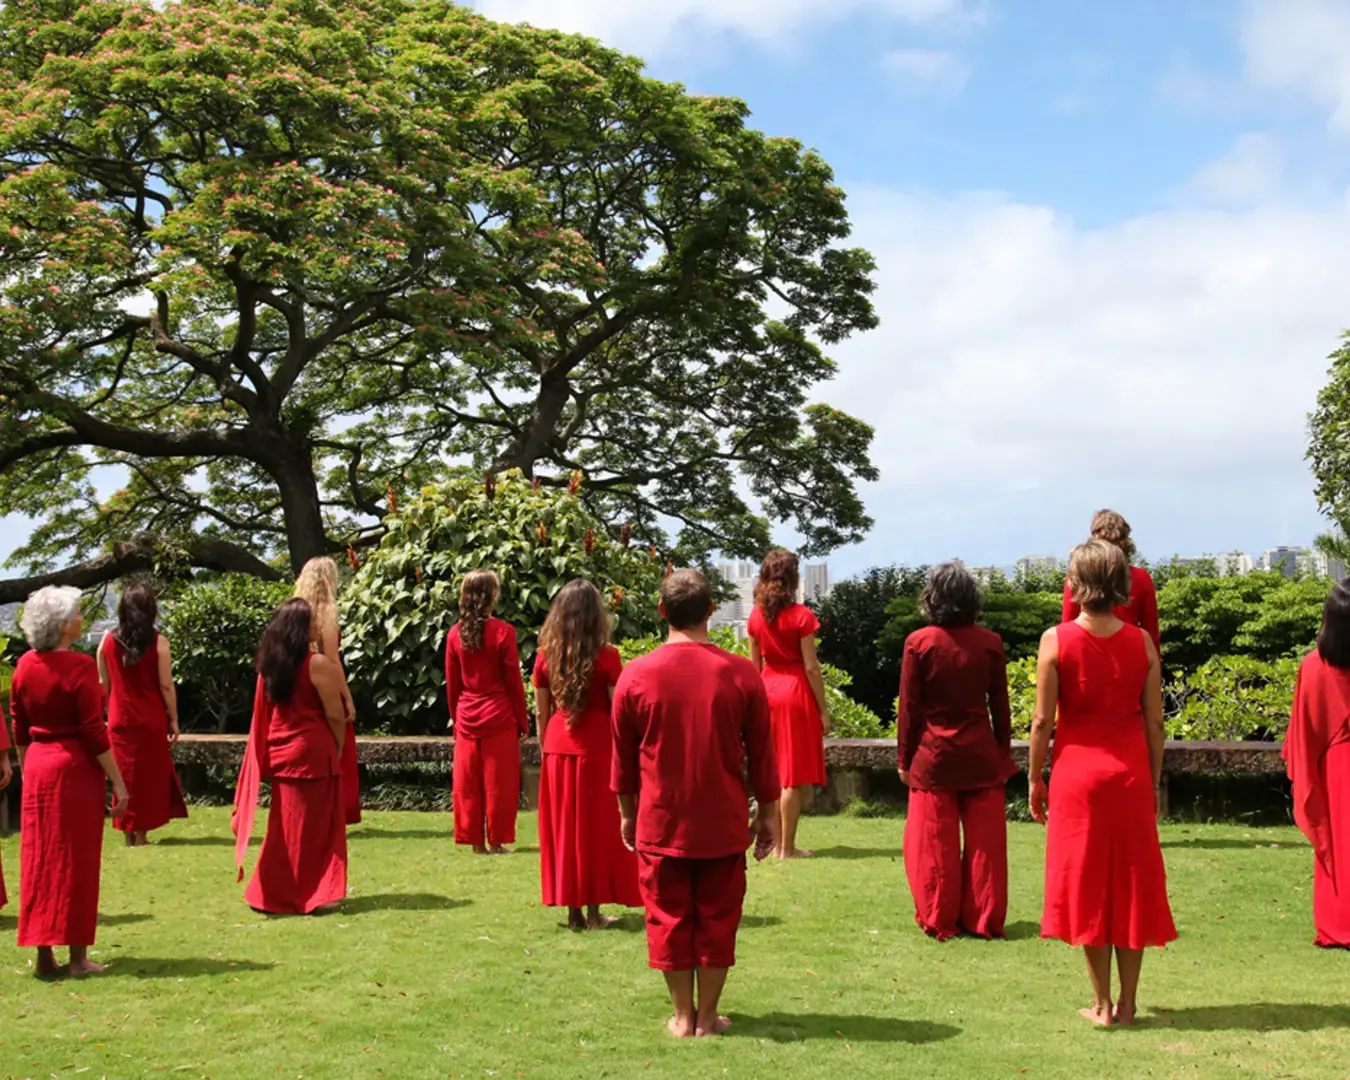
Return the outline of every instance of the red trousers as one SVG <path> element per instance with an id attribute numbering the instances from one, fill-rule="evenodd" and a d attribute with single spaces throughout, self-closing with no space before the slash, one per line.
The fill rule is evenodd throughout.
<path id="1" fill-rule="evenodd" d="M 735 946 L 746 889 L 746 858 L 743 853 L 715 859 L 690 859 L 639 852 L 639 887 L 645 909 L 650 968 L 665 971 L 684 971 L 696 968 L 729 968 L 735 965 Z"/>
<path id="2" fill-rule="evenodd" d="M 916 910 L 916 922 L 928 935 L 944 940 L 963 932 L 986 938 L 1004 937 L 1008 893 L 1007 832 L 1003 786 L 997 786 L 961 792 L 910 790 L 904 837 L 904 856 L 907 875 Z"/>
<path id="3" fill-rule="evenodd" d="M 477 847 L 515 843 L 521 782 L 521 765 L 518 733 L 514 727 L 499 734 L 478 739 L 465 736 L 456 736 L 454 751 L 452 800 L 453 804 L 455 843 Z"/>

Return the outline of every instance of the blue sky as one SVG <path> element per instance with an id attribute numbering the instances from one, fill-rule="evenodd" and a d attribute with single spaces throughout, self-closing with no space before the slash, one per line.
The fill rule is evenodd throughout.
<path id="1" fill-rule="evenodd" d="M 1112 505 L 1130 517 L 1145 555 L 1156 557 L 1309 542 L 1320 527 L 1304 460 L 1306 418 L 1350 307 L 1350 0 L 833 0 L 479 0 L 489 16 L 590 33 L 647 59 L 652 75 L 749 101 L 755 126 L 820 148 L 849 194 L 856 239 L 879 259 L 879 330 L 836 348 L 841 374 L 819 396 L 874 423 L 881 481 L 866 492 L 878 528 L 866 542 L 831 558 L 837 574 L 889 561 L 926 562 L 957 555 L 975 563 L 1007 564 L 1026 553 L 1067 551 L 1098 506 Z M 16 544 L 24 526 L 0 520 L 0 555 Z"/>

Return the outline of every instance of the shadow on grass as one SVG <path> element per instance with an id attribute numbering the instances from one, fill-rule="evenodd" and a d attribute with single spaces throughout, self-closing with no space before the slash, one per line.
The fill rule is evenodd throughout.
<path id="1" fill-rule="evenodd" d="M 0 931 L 9 931 L 17 929 L 17 917 L 12 915 L 0 915 Z"/>
<path id="2" fill-rule="evenodd" d="M 97 920 L 99 926 L 112 927 L 135 924 L 152 920 L 154 916 L 147 913 L 130 913 L 112 914 L 100 913 Z"/>
<path id="3" fill-rule="evenodd" d="M 1035 939 L 1041 937 L 1041 929 L 1039 923 L 1028 921 L 1018 921 L 1005 926 L 1005 938 L 1009 941 L 1015 941 Z"/>
<path id="4" fill-rule="evenodd" d="M 776 927 L 783 925 L 783 921 L 780 917 L 773 915 L 744 915 L 740 924 L 740 929 L 756 929 Z"/>
<path id="5" fill-rule="evenodd" d="M 110 963 L 103 977 L 112 976 L 148 979 L 163 978 L 190 978 L 229 975 L 247 972 L 271 971 L 275 964 L 244 960 L 231 960 L 195 957 L 163 958 L 152 958 L 123 956 Z"/>
<path id="6" fill-rule="evenodd" d="M 178 837 L 171 836 L 153 840 L 151 846 L 180 847 L 232 847 L 236 844 L 234 837 L 218 836 Z"/>
<path id="7" fill-rule="evenodd" d="M 916 1045 L 941 1041 L 961 1034 L 961 1029 L 951 1025 L 925 1021 L 860 1015 L 802 1014 L 772 1013 L 757 1017 L 733 1014 L 733 1024 L 725 1036 L 765 1039 L 779 1043 L 791 1043 L 816 1039 L 842 1040 L 848 1042 L 890 1042 Z"/>
<path id="8" fill-rule="evenodd" d="M 1194 838 L 1162 841 L 1161 847 L 1166 849 L 1181 850 L 1191 849 L 1198 850 L 1226 850 L 1283 849 L 1307 851 L 1311 845 L 1301 842 L 1281 842 L 1274 844 L 1245 840 L 1218 838 Z"/>
<path id="9" fill-rule="evenodd" d="M 360 825 L 348 827 L 347 837 L 349 841 L 368 838 L 375 839 L 438 839 L 453 840 L 453 825 L 447 820 L 445 827 L 438 829 L 385 829 Z"/>
<path id="10" fill-rule="evenodd" d="M 1139 1020 L 1138 1026 L 1202 1032 L 1284 1030 L 1305 1032 L 1350 1028 L 1350 1005 L 1276 1003 L 1272 1002 L 1210 1006 L 1169 1010 L 1155 1010 Z"/>
<path id="11" fill-rule="evenodd" d="M 888 858 L 894 860 L 899 859 L 902 854 L 901 848 L 859 848 L 843 846 L 815 849 L 815 858 L 822 859 L 855 860 Z"/>
<path id="12" fill-rule="evenodd" d="M 377 911 L 434 911 L 451 910 L 471 905 L 472 900 L 452 898 L 434 894 L 409 893 L 405 894 L 381 894 L 343 899 L 338 912 L 343 915 L 353 915 Z"/>

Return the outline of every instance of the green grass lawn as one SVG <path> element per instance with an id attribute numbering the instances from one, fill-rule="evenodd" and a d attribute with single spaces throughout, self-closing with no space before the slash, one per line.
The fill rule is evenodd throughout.
<path id="1" fill-rule="evenodd" d="M 900 855 L 902 820 L 807 819 L 802 838 L 819 853 L 814 861 L 753 866 L 739 956 L 723 1003 L 736 1027 L 723 1039 L 674 1041 L 663 1034 L 668 1008 L 660 976 L 646 969 L 641 917 L 633 913 L 614 931 L 577 935 L 564 930 L 562 913 L 539 907 L 533 815 L 522 815 L 521 848 L 510 858 L 480 858 L 452 847 L 446 815 L 374 813 L 350 835 L 352 897 L 341 914 L 318 918 L 264 918 L 244 907 L 234 879 L 227 810 L 197 810 L 150 848 L 128 851 L 110 833 L 104 863 L 102 921 L 95 957 L 112 965 L 106 975 L 82 983 L 42 984 L 30 976 L 33 951 L 14 949 L 18 838 L 2 843 L 12 902 L 0 919 L 0 1076 L 19 1077 L 695 1077 L 1177 1077 L 1350 1075 L 1350 954 L 1311 946 L 1311 854 L 1294 830 L 1172 825 L 1163 831 L 1180 942 L 1146 958 L 1140 1030 L 1097 1031 L 1077 1018 L 1088 990 L 1079 952 L 1037 938 L 1044 836 L 1036 825 L 1011 825 L 1013 891 L 1008 942 L 931 941 L 915 928 Z"/>

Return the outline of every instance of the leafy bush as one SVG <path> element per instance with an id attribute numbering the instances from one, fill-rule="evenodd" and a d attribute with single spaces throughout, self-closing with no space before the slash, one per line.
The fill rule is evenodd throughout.
<path id="1" fill-rule="evenodd" d="M 605 524 L 591 514 L 573 492 L 537 489 L 516 470 L 486 483 L 478 477 L 461 476 L 427 487 L 386 520 L 387 534 L 345 587 L 341 600 L 345 663 L 360 715 L 379 716 L 381 728 L 397 735 L 444 731 L 446 724 L 443 658 L 445 636 L 457 620 L 460 583 L 470 570 L 487 567 L 498 574 L 503 589 L 496 612 L 518 630 L 523 661 L 529 666 L 551 599 L 570 579 L 587 578 L 607 597 L 618 637 L 637 636 L 656 631 L 658 594 L 664 567 L 646 551 L 635 550 L 609 534 Z"/>
<path id="2" fill-rule="evenodd" d="M 1035 707 L 1037 664 L 1036 657 L 1032 656 L 1009 661 L 1007 671 L 1012 717 L 1012 734 L 1015 739 L 1028 739 Z"/>
<path id="3" fill-rule="evenodd" d="M 164 603 L 163 628 L 172 645 L 183 729 L 187 731 L 246 732 L 251 718 L 255 681 L 254 660 L 261 635 L 274 610 L 290 596 L 291 586 L 284 582 L 268 582 L 246 575 L 226 575 L 216 579 L 192 582 Z"/>
<path id="4" fill-rule="evenodd" d="M 1241 653 L 1269 662 L 1307 649 L 1316 637 L 1330 583 L 1316 578 L 1288 579 L 1277 573 L 1256 573 L 1219 578 L 1185 577 L 1173 579 L 1158 591 L 1164 662 L 1168 669 L 1194 672 L 1212 659 Z"/>

